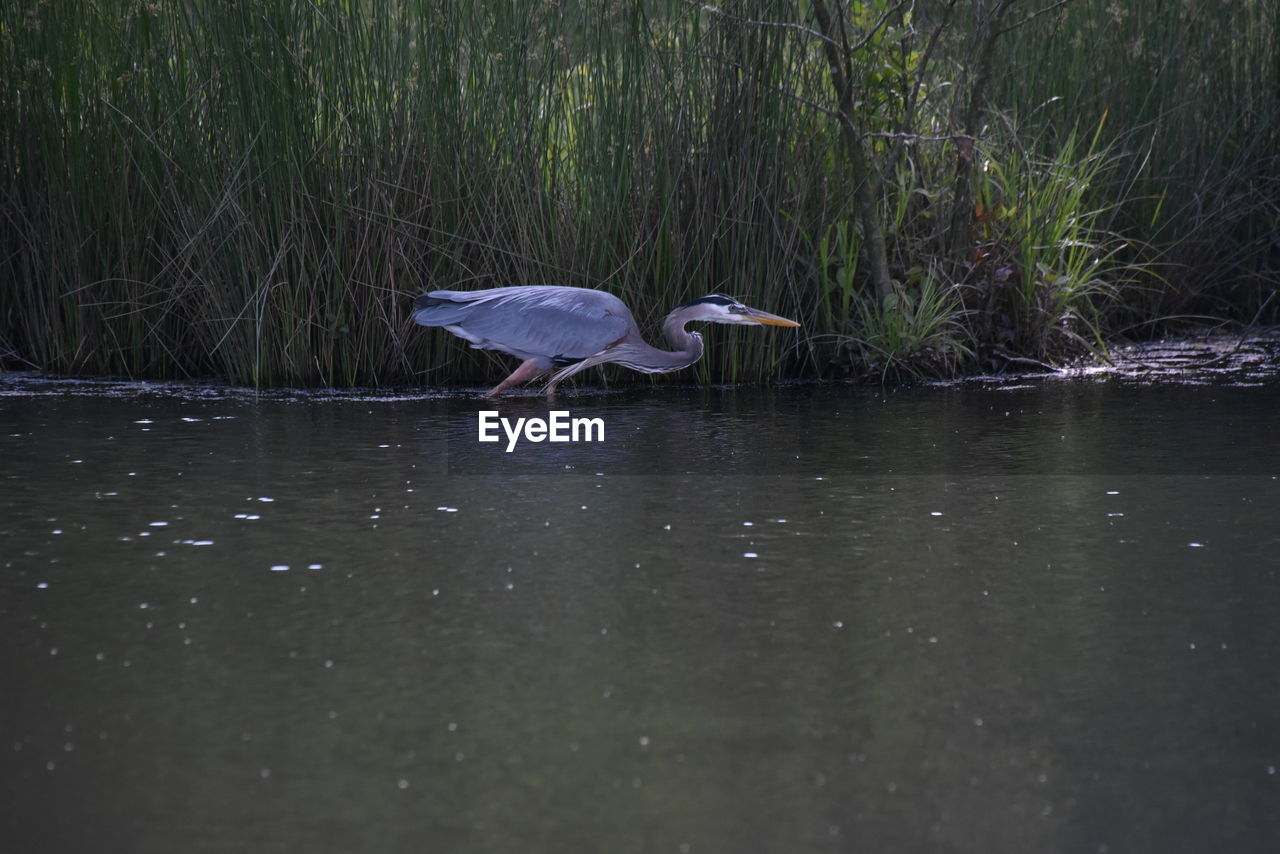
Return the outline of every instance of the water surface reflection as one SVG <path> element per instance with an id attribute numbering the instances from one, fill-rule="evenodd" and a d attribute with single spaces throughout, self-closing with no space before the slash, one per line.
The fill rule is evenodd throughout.
<path id="1" fill-rule="evenodd" d="M 604 851 L 1268 851 L 1280 836 L 1275 805 L 1280 743 L 1276 560 L 1280 495 L 1274 427 L 1278 390 L 1049 384 L 1020 389 L 926 388 L 895 393 L 807 386 L 773 392 L 681 389 L 562 398 L 568 409 L 606 418 L 607 442 L 506 455 L 474 442 L 476 400 L 458 397 L 259 397 L 166 387 L 110 395 L 14 378 L 0 397 L 0 680 L 2 836 L 25 850 Z M 503 413 L 546 413 L 545 400 L 503 402 Z"/>

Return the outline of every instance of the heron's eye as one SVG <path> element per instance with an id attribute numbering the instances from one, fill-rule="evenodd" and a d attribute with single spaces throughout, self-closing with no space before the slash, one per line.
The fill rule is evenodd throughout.
<path id="1" fill-rule="evenodd" d="M 728 313 L 744 313 L 744 307 L 739 305 L 732 305 L 728 306 Z"/>

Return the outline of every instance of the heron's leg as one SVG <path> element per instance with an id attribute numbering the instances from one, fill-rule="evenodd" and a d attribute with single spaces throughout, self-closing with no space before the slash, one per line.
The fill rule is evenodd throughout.
<path id="1" fill-rule="evenodd" d="M 546 368 L 542 367 L 541 360 L 532 358 L 525 361 L 502 382 L 486 394 L 487 397 L 494 397 L 513 386 L 527 382 L 545 372 Z"/>
<path id="2" fill-rule="evenodd" d="M 607 354 L 598 354 L 563 368 L 553 375 L 545 391 L 548 398 L 553 397 L 560 383 L 566 379 L 591 366 L 609 361 Z"/>

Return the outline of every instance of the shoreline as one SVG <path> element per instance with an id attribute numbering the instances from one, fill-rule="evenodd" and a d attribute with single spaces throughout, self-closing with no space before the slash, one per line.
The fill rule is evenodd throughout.
<path id="1" fill-rule="evenodd" d="M 1260 385 L 1280 380 L 1280 327 L 1269 327 L 1240 334 L 1214 333 L 1164 337 L 1148 342 L 1128 342 L 1112 345 L 1110 363 L 1091 360 L 1040 370 L 965 373 L 954 377 L 884 383 L 883 388 L 980 384 L 996 387 L 1038 379 L 1075 380 L 1121 379 L 1157 383 Z M 34 370 L 0 370 L 0 397 L 85 390 L 122 394 L 172 392 L 197 397 L 331 398 L 337 400 L 397 400 L 480 396 L 487 386 L 479 385 L 316 388 L 297 386 L 246 387 L 215 378 L 167 379 L 138 379 L 116 376 L 65 375 Z M 765 384 L 672 383 L 655 386 L 625 384 L 607 387 L 587 386 L 565 390 L 569 397 L 622 394 L 642 389 L 661 390 L 772 388 L 843 385 L 856 388 L 878 385 L 870 380 L 816 377 L 787 379 Z M 544 397 L 538 386 L 508 393 L 508 400 L 526 400 Z"/>

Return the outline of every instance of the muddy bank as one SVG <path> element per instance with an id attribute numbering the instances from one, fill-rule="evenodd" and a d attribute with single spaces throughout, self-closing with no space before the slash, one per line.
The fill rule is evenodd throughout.
<path id="1" fill-rule="evenodd" d="M 1268 328 L 1233 334 L 1218 332 L 1116 346 L 1110 351 L 1111 363 L 1076 367 L 1065 372 L 1072 375 L 1115 375 L 1137 379 L 1199 383 L 1231 383 L 1241 385 L 1263 384 L 1280 376 L 1280 328 Z"/>

